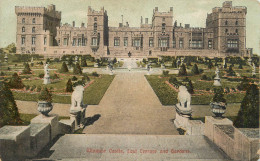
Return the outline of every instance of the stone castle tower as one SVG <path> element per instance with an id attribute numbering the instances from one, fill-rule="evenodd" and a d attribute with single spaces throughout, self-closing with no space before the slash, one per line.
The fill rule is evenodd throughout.
<path id="1" fill-rule="evenodd" d="M 47 8 L 43 7 L 20 7 L 16 6 L 15 8 L 15 12 L 17 16 L 17 26 L 16 43 L 17 53 L 39 53 L 43 54 L 48 52 L 48 46 L 52 46 L 57 45 L 57 43 L 55 39 L 56 35 L 57 32 L 56 27 L 60 25 L 61 17 L 61 12 L 56 11 L 55 9 L 55 5 L 49 5 Z"/>

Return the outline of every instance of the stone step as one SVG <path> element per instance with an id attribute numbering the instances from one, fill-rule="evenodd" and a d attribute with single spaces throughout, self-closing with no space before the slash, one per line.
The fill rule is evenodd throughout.
<path id="1" fill-rule="evenodd" d="M 104 134 L 68 134 L 63 136 L 54 144 L 50 150 L 52 153 L 49 158 L 55 160 L 89 160 L 93 161 L 98 160 L 125 160 L 123 161 L 132 160 L 156 160 L 154 161 L 163 160 L 228 160 L 229 158 L 217 147 L 204 136 L 170 135 L 126 135 Z"/>

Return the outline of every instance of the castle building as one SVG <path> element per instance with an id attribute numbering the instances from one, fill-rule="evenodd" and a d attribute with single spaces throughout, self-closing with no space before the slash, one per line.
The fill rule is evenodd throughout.
<path id="1" fill-rule="evenodd" d="M 183 27 L 181 23 L 178 25 L 176 19 L 173 23 L 173 10 L 172 6 L 168 12 L 159 12 L 158 6 L 154 8 L 151 22 L 150 24 L 147 17 L 143 23 L 143 18 L 141 17 L 140 27 L 129 27 L 128 21 L 124 24 L 120 22 L 118 27 L 108 27 L 108 13 L 102 7 L 100 11 L 96 11 L 89 7 L 87 17 L 88 22 L 86 26 L 83 22 L 80 27 L 76 27 L 74 20 L 71 25 L 67 23 L 61 25 L 61 12 L 56 11 L 54 4 L 47 7 L 16 7 L 15 10 L 17 17 L 17 54 L 30 53 L 42 54 L 48 57 L 59 57 L 66 54 L 75 55 L 91 55 L 95 57 L 128 57 L 128 56 L 145 58 L 149 57 L 172 56 L 206 56 L 210 57 L 239 56 L 248 56 L 252 54 L 252 49 L 246 49 L 246 18 L 247 8 L 232 6 L 232 1 L 225 1 L 222 7 L 216 7 L 212 9 L 212 13 L 207 15 L 206 24 L 206 28 L 195 28 L 186 23 Z"/>

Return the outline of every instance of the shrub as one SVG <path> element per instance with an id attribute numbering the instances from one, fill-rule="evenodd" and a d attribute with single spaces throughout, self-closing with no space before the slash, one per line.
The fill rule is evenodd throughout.
<path id="1" fill-rule="evenodd" d="M 73 74 L 82 74 L 82 71 L 80 66 L 79 63 L 76 63 L 76 64 L 73 69 Z"/>
<path id="2" fill-rule="evenodd" d="M 168 77 L 169 75 L 169 71 L 167 70 L 163 70 L 163 74 L 162 72 L 163 77 Z"/>
<path id="3" fill-rule="evenodd" d="M 225 93 L 230 93 L 230 91 L 229 87 L 226 87 L 225 89 Z"/>
<path id="4" fill-rule="evenodd" d="M 65 62 L 63 62 L 60 70 L 60 73 L 65 73 L 69 71 L 67 66 Z"/>
<path id="5" fill-rule="evenodd" d="M 25 65 L 24 69 L 22 73 L 25 74 L 31 74 L 31 70 L 28 63 L 25 63 Z"/>
<path id="6" fill-rule="evenodd" d="M 197 64 L 194 64 L 191 70 L 191 73 L 195 75 L 196 75 L 200 74 Z"/>
<path id="7" fill-rule="evenodd" d="M 99 74 L 96 72 L 92 72 L 92 76 L 99 77 Z"/>
<path id="8" fill-rule="evenodd" d="M 177 82 L 178 82 L 176 78 L 177 77 L 171 76 L 170 75 L 169 83 L 174 84 Z"/>
<path id="9" fill-rule="evenodd" d="M 0 82 L 0 94 L 1 98 L 0 109 L 0 128 L 4 126 L 5 125 L 13 125 L 21 123 L 21 121 L 17 106 L 12 93 L 8 86 L 9 85 L 4 82 Z"/>
<path id="10" fill-rule="evenodd" d="M 44 76 L 43 72 L 42 74 L 41 72 L 38 76 L 40 77 L 38 78 L 43 78 Z"/>
<path id="11" fill-rule="evenodd" d="M 221 102 L 226 103 L 226 99 L 224 97 L 224 91 L 222 87 L 217 87 L 215 88 L 214 89 L 214 95 L 212 101 L 215 102 Z"/>
<path id="12" fill-rule="evenodd" d="M 81 59 L 81 66 L 83 67 L 87 67 L 86 59 L 87 58 L 83 57 Z"/>
<path id="13" fill-rule="evenodd" d="M 41 92 L 39 95 L 38 100 L 41 101 L 52 102 L 52 96 L 50 92 L 46 86 Z"/>
<path id="14" fill-rule="evenodd" d="M 5 76 L 5 73 L 1 71 L 0 74 L 0 76 Z"/>
<path id="15" fill-rule="evenodd" d="M 181 76 L 186 76 L 187 74 L 186 68 L 184 64 L 182 64 L 179 71 L 178 75 Z"/>
<path id="16" fill-rule="evenodd" d="M 211 69 L 213 66 L 213 62 L 212 64 L 211 60 L 209 60 L 208 67 L 208 69 Z"/>
<path id="17" fill-rule="evenodd" d="M 84 75 L 83 73 L 83 78 L 88 81 L 90 81 L 90 80 L 89 76 L 85 73 Z"/>
<path id="18" fill-rule="evenodd" d="M 206 88 L 206 91 L 210 91 L 210 88 Z"/>
<path id="19" fill-rule="evenodd" d="M 10 80 L 8 84 L 10 87 L 11 88 L 20 89 L 24 88 L 24 84 L 23 84 L 21 79 L 18 75 L 17 73 L 14 73 Z"/>
<path id="20" fill-rule="evenodd" d="M 246 92 L 246 94 L 241 103 L 240 109 L 236 118 L 234 122 L 234 125 L 239 128 L 259 128 L 259 91 L 257 85 L 253 84 L 251 84 L 248 88 Z"/>
<path id="21" fill-rule="evenodd" d="M 77 81 L 79 79 L 75 76 L 73 76 L 71 80 L 73 81 Z"/>
<path id="22" fill-rule="evenodd" d="M 187 87 L 188 92 L 191 94 L 195 93 L 194 92 L 194 88 L 192 83 L 190 79 L 189 81 L 186 87 Z"/>
<path id="23" fill-rule="evenodd" d="M 239 64 L 238 68 L 240 69 L 244 69 L 243 68 L 242 64 Z"/>
<path id="24" fill-rule="evenodd" d="M 69 79 L 66 85 L 66 87 L 65 91 L 68 92 L 73 92 L 73 88 L 72 84 L 71 79 Z"/>
<path id="25" fill-rule="evenodd" d="M 228 74 L 226 75 L 231 76 L 236 76 L 236 73 L 233 71 L 232 66 L 233 65 L 230 65 L 228 71 L 227 72 Z"/>

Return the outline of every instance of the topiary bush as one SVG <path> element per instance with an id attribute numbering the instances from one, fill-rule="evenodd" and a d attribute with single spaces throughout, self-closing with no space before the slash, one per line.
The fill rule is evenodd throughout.
<path id="1" fill-rule="evenodd" d="M 194 64 L 191 70 L 191 72 L 193 75 L 197 75 L 200 74 L 197 64 Z"/>
<path id="2" fill-rule="evenodd" d="M 186 76 L 187 75 L 186 66 L 183 64 L 182 64 L 179 71 L 178 75 L 181 76 Z"/>
<path id="3" fill-rule="evenodd" d="M 31 74 L 31 70 L 28 63 L 25 63 L 25 66 L 22 72 L 24 74 Z"/>
<path id="4" fill-rule="evenodd" d="M 65 91 L 68 92 L 73 92 L 73 87 L 71 79 L 68 79 L 68 82 L 67 82 Z"/>
<path id="5" fill-rule="evenodd" d="M 14 73 L 10 80 L 8 84 L 10 88 L 19 89 L 20 89 L 24 88 L 24 84 L 23 84 L 21 79 L 18 75 L 17 73 Z"/>
<path id="6" fill-rule="evenodd" d="M 96 72 L 92 72 L 92 76 L 99 77 L 99 74 Z"/>
<path id="7" fill-rule="evenodd" d="M 75 76 L 73 76 L 71 80 L 73 81 L 77 81 L 79 79 Z"/>
<path id="8" fill-rule="evenodd" d="M 38 100 L 41 101 L 45 101 L 51 103 L 52 101 L 52 97 L 51 93 L 46 86 L 41 92 L 39 95 Z"/>
<path id="9" fill-rule="evenodd" d="M 63 62 L 60 70 L 60 73 L 64 73 L 69 72 L 68 68 L 65 62 Z"/>
<path id="10" fill-rule="evenodd" d="M 163 70 L 162 76 L 164 77 L 168 77 L 169 75 L 169 71 L 167 70 Z"/>

